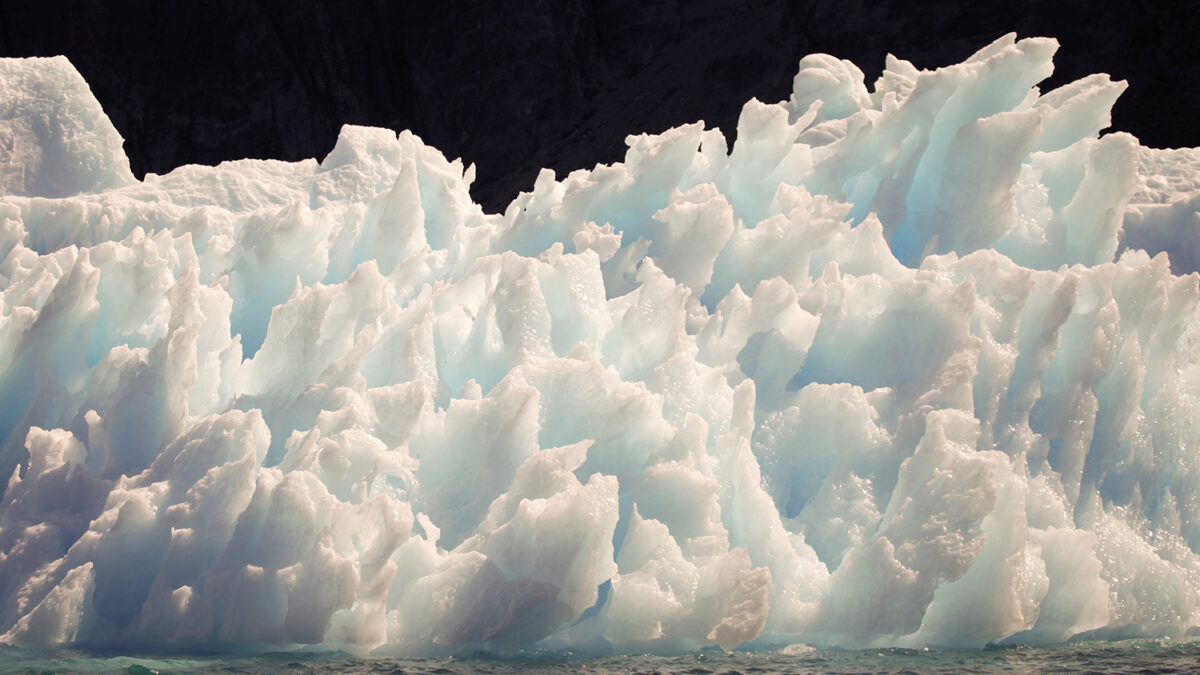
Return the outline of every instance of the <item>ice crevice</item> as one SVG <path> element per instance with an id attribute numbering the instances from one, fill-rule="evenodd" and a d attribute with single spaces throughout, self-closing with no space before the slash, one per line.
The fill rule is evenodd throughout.
<path id="1" fill-rule="evenodd" d="M 117 132 L 67 59 L 0 59 L 0 467 L 0 642 L 27 647 L 131 645 L 172 649 L 277 649 L 314 644 L 357 652 L 433 655 L 544 649 L 594 653 L 814 646 L 959 646 L 1184 634 L 1200 625 L 1200 275 L 1200 150 L 1148 150 L 1127 133 L 1102 133 L 1124 84 L 1100 74 L 1042 93 L 1057 42 L 1004 36 L 962 63 L 927 72 L 891 55 L 872 89 L 854 64 L 821 54 L 802 58 L 788 101 L 745 104 L 734 141 L 701 123 L 630 137 L 624 162 L 558 176 L 547 170 L 501 214 L 486 214 L 468 193 L 475 172 L 406 132 L 347 126 L 322 162 L 237 161 L 133 178 Z"/>

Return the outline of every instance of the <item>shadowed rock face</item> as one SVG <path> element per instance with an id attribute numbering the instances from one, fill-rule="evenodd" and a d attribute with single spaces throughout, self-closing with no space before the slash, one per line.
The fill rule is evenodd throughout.
<path id="1" fill-rule="evenodd" d="M 624 135 L 702 119 L 732 135 L 742 102 L 753 96 L 769 102 L 784 99 L 799 57 L 825 51 L 861 65 L 872 83 L 889 51 L 924 68 L 955 62 L 1004 32 L 1058 36 L 1062 46 L 1054 86 L 1100 70 L 1132 83 L 1113 113 L 1114 128 L 1133 132 L 1148 147 L 1200 146 L 1191 116 L 1174 113 L 1200 106 L 1194 39 L 1200 15 L 1162 3 L 1096 10 L 1081 2 L 1004 2 L 986 8 L 955 2 L 853 1 L 705 3 L 629 0 L 571 0 L 411 2 L 316 0 L 300 3 L 224 0 L 165 8 L 154 2 L 10 0 L 0 5 L 0 56 L 66 54 L 87 80 L 125 140 L 134 174 L 164 173 L 179 165 L 251 157 L 293 160 L 327 154 L 344 122 L 413 130 L 427 142 L 479 166 L 474 195 L 489 211 L 502 210 L 518 190 L 529 190 L 540 166 L 564 172 L 622 158 Z"/>

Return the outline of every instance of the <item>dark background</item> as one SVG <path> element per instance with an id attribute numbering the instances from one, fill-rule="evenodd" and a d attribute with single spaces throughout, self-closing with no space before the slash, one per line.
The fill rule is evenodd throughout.
<path id="1" fill-rule="evenodd" d="M 1130 81 L 1130 88 L 1116 104 L 1113 125 L 1156 147 L 1198 146 L 1200 12 L 1189 3 L 994 2 L 818 0 L 810 2 L 755 0 L 728 3 L 642 0 L 565 0 L 394 2 L 379 0 L 284 2 L 213 0 L 193 3 L 116 0 L 0 0 L 0 56 L 67 55 L 83 75 L 123 136 L 135 174 L 164 173 L 179 165 L 251 157 L 293 160 L 327 155 L 343 122 L 413 130 L 428 143 L 478 166 L 473 194 L 490 211 L 500 211 L 519 190 L 530 188 L 539 167 L 549 166 L 559 173 L 621 159 L 625 135 L 703 119 L 732 139 L 741 105 L 752 96 L 772 102 L 787 98 L 798 60 L 807 53 L 826 52 L 856 62 L 873 84 L 889 51 L 925 69 L 956 62 L 1008 31 L 1059 38 L 1056 74 L 1042 89 L 1100 71 Z"/>

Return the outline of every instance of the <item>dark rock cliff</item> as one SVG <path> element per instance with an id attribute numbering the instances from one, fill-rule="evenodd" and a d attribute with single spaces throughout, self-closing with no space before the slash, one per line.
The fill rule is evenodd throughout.
<path id="1" fill-rule="evenodd" d="M 624 135 L 702 119 L 732 135 L 742 103 L 753 95 L 769 102 L 786 98 L 799 57 L 822 51 L 855 61 L 874 81 L 888 51 L 926 68 L 956 62 L 1005 32 L 1055 36 L 1062 42 L 1052 86 L 1098 71 L 1131 81 L 1114 114 L 1114 128 L 1134 132 L 1149 146 L 1200 146 L 1194 112 L 1200 104 L 1200 74 L 1195 44 L 1200 11 L 1187 4 L 1008 1 L 993 3 L 751 0 L 725 3 L 676 0 L 531 0 L 391 2 L 380 0 L 284 2 L 217 0 L 196 3 L 113 0 L 5 0 L 0 3 L 0 56 L 66 54 L 87 79 L 125 140 L 135 173 L 166 172 L 183 163 L 213 163 L 246 156 L 293 160 L 327 154 L 343 122 L 412 129 L 428 143 L 478 166 L 475 195 L 490 210 L 499 210 L 545 166 L 563 172 L 621 159 Z"/>

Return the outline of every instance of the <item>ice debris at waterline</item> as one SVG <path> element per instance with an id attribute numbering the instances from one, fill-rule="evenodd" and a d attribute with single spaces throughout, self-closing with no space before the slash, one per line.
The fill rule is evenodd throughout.
<path id="1" fill-rule="evenodd" d="M 700 123 L 630 139 L 625 162 L 555 178 L 548 170 L 501 215 L 484 213 L 467 192 L 474 173 L 405 132 L 347 126 L 323 162 L 237 161 L 133 179 L 118 134 L 66 59 L 0 60 L 0 280 L 0 470 L 9 478 L 0 507 L 0 641 L 23 646 L 72 644 L 263 649 L 318 643 L 352 651 L 423 655 L 536 648 L 599 652 L 672 652 L 719 647 L 956 645 L 1181 634 L 1200 623 L 1200 316 L 1199 151 L 1146 149 L 1125 133 L 1099 135 L 1124 84 L 1097 74 L 1042 95 L 1057 42 L 1006 36 L 959 65 L 926 72 L 892 56 L 871 92 L 856 66 L 822 54 L 801 59 L 788 102 L 745 104 L 734 143 Z"/>

